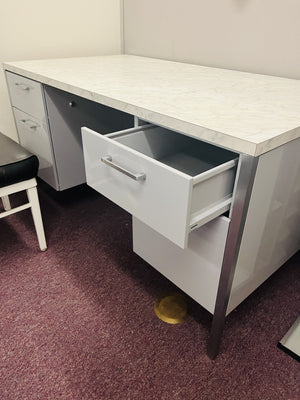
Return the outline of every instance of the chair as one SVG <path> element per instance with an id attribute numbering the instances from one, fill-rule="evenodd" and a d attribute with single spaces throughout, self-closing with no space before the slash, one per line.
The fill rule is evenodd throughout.
<path id="1" fill-rule="evenodd" d="M 0 132 L 0 195 L 3 205 L 4 211 L 0 212 L 0 218 L 3 218 L 7 216 L 26 209 L 31 208 L 32 215 L 36 231 L 40 249 L 44 252 L 47 248 L 37 191 L 37 185 L 36 178 L 38 170 L 39 162 L 38 158 L 26 150 L 21 146 Z M 11 207 L 9 196 L 10 195 L 25 190 L 27 191 L 28 203 L 22 205 L 14 208 Z"/>

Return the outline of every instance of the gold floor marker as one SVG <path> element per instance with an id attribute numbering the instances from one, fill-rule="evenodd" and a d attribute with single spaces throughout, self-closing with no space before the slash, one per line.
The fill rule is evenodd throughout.
<path id="1" fill-rule="evenodd" d="M 185 321 L 187 317 L 187 305 L 184 296 L 178 293 L 173 294 L 159 298 L 155 303 L 154 308 L 156 315 L 163 321 L 170 324 L 177 324 L 181 323 Z"/>

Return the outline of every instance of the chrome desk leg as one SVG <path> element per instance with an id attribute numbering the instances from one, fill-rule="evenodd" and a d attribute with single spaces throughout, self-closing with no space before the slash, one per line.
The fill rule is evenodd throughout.
<path id="1" fill-rule="evenodd" d="M 212 360 L 216 357 L 218 353 L 225 321 L 227 307 L 239 251 L 251 194 L 256 171 L 258 162 L 258 157 L 254 157 L 242 154 L 239 161 L 233 199 L 233 203 L 231 211 L 231 220 L 227 238 L 225 248 L 216 301 L 211 330 L 208 342 L 207 354 Z"/>

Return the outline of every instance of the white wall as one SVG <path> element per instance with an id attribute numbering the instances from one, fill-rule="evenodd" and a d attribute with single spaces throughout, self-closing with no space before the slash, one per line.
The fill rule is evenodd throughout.
<path id="1" fill-rule="evenodd" d="M 124 0 L 124 14 L 125 48 L 126 53 L 193 63 L 224 68 L 281 76 L 300 79 L 300 0 L 294 0 L 150 0 Z"/>
<path id="2" fill-rule="evenodd" d="M 118 54 L 121 50 L 120 25 L 120 0 L 85 0 L 81 1 L 67 0 L 53 0 L 49 1 L 35 0 L 20 1 L 16 0 L 0 0 L 0 62 L 32 59 L 83 56 L 107 54 Z M 17 140 L 17 135 L 10 106 L 3 72 L 1 67 L 0 72 L 0 131 Z"/>

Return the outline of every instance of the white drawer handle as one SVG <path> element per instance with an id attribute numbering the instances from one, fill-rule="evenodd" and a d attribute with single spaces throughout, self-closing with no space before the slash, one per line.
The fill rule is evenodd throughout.
<path id="1" fill-rule="evenodd" d="M 32 87 L 23 83 L 20 83 L 16 82 L 15 85 L 22 90 L 26 91 L 32 89 Z"/>
<path id="2" fill-rule="evenodd" d="M 101 160 L 102 162 L 115 169 L 129 177 L 137 181 L 142 181 L 146 179 L 146 174 L 144 173 L 133 173 L 122 167 L 116 164 L 112 161 L 112 157 L 109 155 L 107 155 L 101 158 Z"/>
<path id="3" fill-rule="evenodd" d="M 32 129 L 36 130 L 39 126 L 39 125 L 29 119 L 25 120 L 27 119 L 22 119 L 21 122 L 29 128 Z"/>

